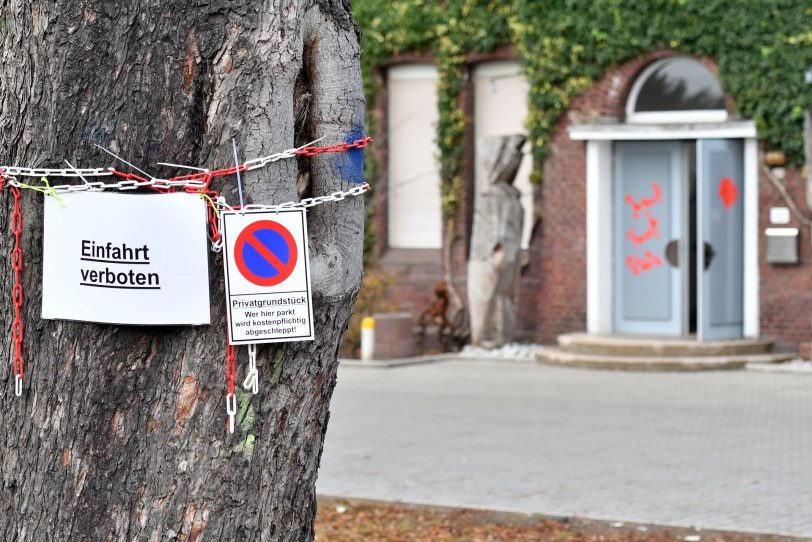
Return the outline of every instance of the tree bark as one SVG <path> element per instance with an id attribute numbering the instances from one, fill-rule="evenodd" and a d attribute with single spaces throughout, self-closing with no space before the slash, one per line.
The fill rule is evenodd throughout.
<path id="1" fill-rule="evenodd" d="M 23 193 L 26 380 L 23 398 L 14 397 L 10 354 L 0 369 L 0 492 L 0 539 L 5 540 L 308 540 L 313 538 L 315 483 L 336 375 L 338 348 L 360 284 L 364 205 L 359 197 L 312 208 L 308 213 L 316 341 L 259 346 L 260 394 L 239 393 L 238 431 L 229 436 L 225 411 L 225 321 L 221 256 L 210 255 L 212 326 L 200 328 L 139 328 L 41 320 L 42 204 L 39 194 Z M 143 0 L 135 3 L 98 0 L 0 0 L 0 164 L 59 168 L 65 159 L 80 168 L 113 165 L 93 144 L 104 146 L 154 174 L 166 177 L 181 172 L 153 167 L 159 160 L 216 168 L 232 164 L 230 139 L 236 136 L 243 160 L 265 155 L 326 135 L 325 143 L 353 140 L 363 133 L 364 101 L 360 77 L 358 33 L 347 0 L 270 0 L 246 3 L 233 0 Z M 275 203 L 346 189 L 362 177 L 360 156 L 343 154 L 279 161 L 243 178 L 248 202 Z M 0 277 L 3 299 L 11 300 L 10 193 L 0 195 Z M 10 329 L 13 313 L 10 301 L 1 305 L 6 353 L 12 352 Z M 234 178 L 215 181 L 231 204 L 237 200 Z M 245 351 L 238 350 L 238 379 L 244 375 Z"/>

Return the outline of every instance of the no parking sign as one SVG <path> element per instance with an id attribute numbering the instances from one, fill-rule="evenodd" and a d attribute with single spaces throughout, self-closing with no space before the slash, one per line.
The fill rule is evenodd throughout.
<path id="1" fill-rule="evenodd" d="M 301 209 L 292 210 L 232 212 L 223 213 L 224 260 L 226 296 L 229 324 L 229 340 L 231 344 L 267 343 L 310 340 L 314 338 L 305 210 Z"/>

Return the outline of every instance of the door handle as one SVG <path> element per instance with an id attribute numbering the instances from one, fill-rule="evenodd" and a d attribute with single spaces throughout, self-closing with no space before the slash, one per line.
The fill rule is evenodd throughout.
<path id="1" fill-rule="evenodd" d="M 704 263 L 703 270 L 707 270 L 710 266 L 715 255 L 715 252 L 710 244 L 706 242 L 703 242 L 704 252 Z"/>
<path id="2" fill-rule="evenodd" d="M 665 257 L 668 262 L 672 267 L 677 268 L 679 267 L 679 240 L 675 239 L 666 244 L 665 251 Z"/>

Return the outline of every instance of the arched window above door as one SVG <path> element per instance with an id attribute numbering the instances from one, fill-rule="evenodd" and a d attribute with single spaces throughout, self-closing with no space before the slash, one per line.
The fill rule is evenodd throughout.
<path id="1" fill-rule="evenodd" d="M 669 123 L 722 122 L 727 120 L 723 89 L 716 76 L 705 66 L 697 60 L 686 57 L 670 57 L 655 62 L 642 71 L 632 87 L 626 106 L 626 121 L 633 123 Z"/>

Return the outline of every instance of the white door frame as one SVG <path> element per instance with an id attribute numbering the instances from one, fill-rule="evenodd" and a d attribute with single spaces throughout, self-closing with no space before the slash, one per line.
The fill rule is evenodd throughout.
<path id="1" fill-rule="evenodd" d="M 691 140 L 709 138 L 735 138 L 744 140 L 744 326 L 743 333 L 746 338 L 758 338 L 760 332 L 759 311 L 758 226 L 758 153 L 755 122 L 750 121 L 732 121 L 734 122 L 671 125 L 609 124 L 575 125 L 569 128 L 570 139 L 586 141 L 586 200 L 587 292 L 587 332 L 598 334 L 613 334 L 613 253 L 612 142 L 623 140 Z"/>

